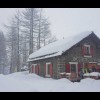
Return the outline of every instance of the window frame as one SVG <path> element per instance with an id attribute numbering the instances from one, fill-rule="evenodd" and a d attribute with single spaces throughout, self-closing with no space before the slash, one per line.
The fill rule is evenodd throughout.
<path id="1" fill-rule="evenodd" d="M 46 77 L 51 77 L 50 72 L 48 75 L 48 65 L 52 64 L 51 63 L 51 62 L 47 63 L 46 64 L 46 70 L 45 68 L 46 72 L 46 76 L 45 74 Z"/>
<path id="2" fill-rule="evenodd" d="M 89 55 L 84 54 L 84 57 L 93 57 L 91 56 L 91 45 L 84 44 L 83 46 L 85 47 L 88 47 L 89 48 Z M 86 49 L 85 49 L 86 50 Z M 86 52 L 86 51 L 85 52 Z"/>
<path id="3" fill-rule="evenodd" d="M 74 73 L 77 73 L 77 78 L 78 76 L 78 62 L 69 62 L 70 66 L 70 74 L 71 72 L 71 64 L 75 64 L 76 66 L 76 72 Z"/>
<path id="4" fill-rule="evenodd" d="M 37 64 L 33 64 L 34 66 L 34 74 L 36 74 L 36 72 L 35 72 Z"/>

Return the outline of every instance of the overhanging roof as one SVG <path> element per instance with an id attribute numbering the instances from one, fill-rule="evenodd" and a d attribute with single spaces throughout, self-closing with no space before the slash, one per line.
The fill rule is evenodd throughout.
<path id="1" fill-rule="evenodd" d="M 70 48 L 74 45 L 81 41 L 83 39 L 90 35 L 92 32 L 88 31 L 86 32 L 84 32 L 80 34 L 78 34 L 69 38 L 67 38 L 54 42 L 47 45 L 43 47 L 37 51 L 33 53 L 29 56 L 28 62 L 31 61 L 35 61 L 36 60 L 48 58 L 56 56 L 62 55 L 63 51 L 64 52 Z"/>

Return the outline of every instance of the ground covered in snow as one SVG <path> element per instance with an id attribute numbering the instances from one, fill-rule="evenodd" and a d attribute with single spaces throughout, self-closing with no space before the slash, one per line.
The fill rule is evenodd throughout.
<path id="1" fill-rule="evenodd" d="M 68 81 L 70 80 L 65 79 L 65 78 L 57 80 L 49 78 L 43 78 L 34 74 L 30 74 L 26 71 L 24 72 L 20 72 L 12 74 L 6 75 L 0 75 L 0 92 L 100 92 L 100 80 L 96 80 L 88 78 L 86 79 L 81 80 L 81 82 L 73 82 L 75 83 Z"/>

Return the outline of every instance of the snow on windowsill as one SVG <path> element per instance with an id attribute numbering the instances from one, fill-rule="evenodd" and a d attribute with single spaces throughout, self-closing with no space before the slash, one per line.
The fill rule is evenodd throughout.
<path id="1" fill-rule="evenodd" d="M 52 76 L 50 75 L 45 75 L 45 77 L 50 78 Z"/>
<path id="2" fill-rule="evenodd" d="M 63 72 L 59 74 L 63 75 L 66 74 L 67 75 L 71 75 L 71 73 L 70 73 Z"/>
<path id="3" fill-rule="evenodd" d="M 66 75 L 71 75 L 71 73 L 66 73 Z"/>
<path id="4" fill-rule="evenodd" d="M 93 73 L 87 73 L 83 75 L 85 76 L 100 76 L 100 73 L 96 72 L 91 72 Z"/>
<path id="5" fill-rule="evenodd" d="M 61 72 L 63 73 L 58 73 L 62 75 L 66 74 L 66 72 L 65 72 Z"/>
<path id="6" fill-rule="evenodd" d="M 83 57 L 87 57 L 91 58 L 93 56 L 86 56 L 86 55 Z"/>

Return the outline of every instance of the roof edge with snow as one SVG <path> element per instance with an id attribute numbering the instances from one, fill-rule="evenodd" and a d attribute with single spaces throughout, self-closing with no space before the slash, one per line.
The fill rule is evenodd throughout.
<path id="1" fill-rule="evenodd" d="M 29 58 L 27 62 L 34 61 L 42 59 L 44 59 L 56 56 L 62 55 L 62 52 L 63 54 L 66 50 L 70 49 L 70 48 L 78 43 L 88 36 L 94 32 L 92 32 L 86 31 L 88 32 L 84 32 L 75 36 L 71 36 L 73 37 L 63 39 L 49 44 L 44 47 L 43 47 L 37 51 L 33 53 L 29 56 Z"/>

